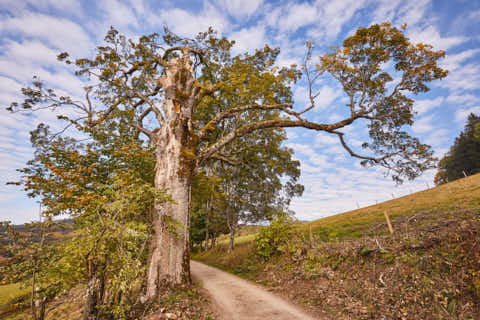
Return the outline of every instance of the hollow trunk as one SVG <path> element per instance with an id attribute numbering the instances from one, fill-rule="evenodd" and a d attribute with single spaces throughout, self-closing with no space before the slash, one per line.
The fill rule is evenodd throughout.
<path id="1" fill-rule="evenodd" d="M 160 283 L 164 280 L 177 284 L 190 282 L 189 254 L 190 242 L 189 236 L 190 214 L 190 195 L 192 175 L 191 170 L 182 158 L 181 152 L 182 148 L 182 142 L 173 138 L 173 132 L 163 146 L 157 146 L 157 158 L 155 182 L 155 187 L 160 190 L 165 188 L 173 201 L 169 202 L 156 202 L 155 207 L 154 234 L 152 239 L 151 254 L 147 274 L 146 298 L 149 299 L 157 296 Z"/>
<path id="2" fill-rule="evenodd" d="M 163 118 L 161 126 L 153 131 L 155 136 L 151 139 L 155 146 L 156 161 L 154 185 L 156 189 L 167 191 L 172 201 L 156 201 L 154 208 L 153 226 L 154 232 L 151 242 L 149 262 L 147 269 L 146 290 L 142 300 L 146 301 L 157 297 L 163 281 L 175 284 L 190 283 L 190 196 L 194 166 L 194 160 L 197 144 L 192 127 L 192 112 L 197 98 L 193 91 L 195 79 L 189 56 L 185 52 L 182 59 L 170 59 L 165 75 L 159 80 L 165 90 L 165 99 L 162 107 L 163 115 L 156 116 Z"/>

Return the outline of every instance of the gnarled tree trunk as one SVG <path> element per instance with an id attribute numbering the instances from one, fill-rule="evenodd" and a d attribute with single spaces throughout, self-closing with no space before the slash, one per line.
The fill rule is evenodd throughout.
<path id="1" fill-rule="evenodd" d="M 159 190 L 166 190 L 171 198 L 172 202 L 155 202 L 154 233 L 151 244 L 151 253 L 147 271 L 147 281 L 144 299 L 151 299 L 157 296 L 159 291 L 161 282 L 165 280 L 174 284 L 189 283 L 190 279 L 189 255 L 190 245 L 189 231 L 190 219 L 190 194 L 194 167 L 191 155 L 195 153 L 196 144 L 192 139 L 191 119 L 194 102 L 193 98 L 179 98 L 179 91 L 183 97 L 191 96 L 194 78 L 189 60 L 182 59 L 174 59 L 169 62 L 169 67 L 162 81 L 165 89 L 164 118 L 162 126 L 155 134 L 154 140 L 156 147 L 155 187 Z"/>

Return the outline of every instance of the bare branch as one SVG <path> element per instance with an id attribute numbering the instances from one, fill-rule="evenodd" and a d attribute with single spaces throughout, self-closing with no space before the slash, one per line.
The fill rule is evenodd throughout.
<path id="1" fill-rule="evenodd" d="M 144 95 L 139 92 L 135 92 L 135 94 L 150 106 L 150 111 L 153 111 L 159 124 L 161 124 L 166 120 L 160 111 L 155 105 L 148 97 Z"/>
<path id="2" fill-rule="evenodd" d="M 155 143 L 157 138 L 154 132 L 151 131 L 144 128 L 143 124 L 141 122 L 137 121 L 137 123 L 134 123 L 135 128 L 140 132 L 146 135 L 152 142 L 153 143 Z"/>
<path id="3" fill-rule="evenodd" d="M 341 143 L 344 149 L 353 157 L 365 160 L 369 160 L 374 162 L 377 163 L 381 163 L 387 158 L 393 155 L 391 154 L 387 155 L 380 158 L 371 157 L 367 156 L 363 156 L 356 153 L 347 145 L 344 139 L 344 133 L 336 131 L 332 131 L 329 133 L 335 134 L 338 136 Z"/>

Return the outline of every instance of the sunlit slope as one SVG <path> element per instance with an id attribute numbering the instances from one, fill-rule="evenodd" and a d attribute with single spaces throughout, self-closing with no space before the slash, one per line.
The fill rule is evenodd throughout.
<path id="1" fill-rule="evenodd" d="M 371 228 L 380 223 L 385 222 L 384 211 L 393 219 L 412 216 L 419 212 L 434 211 L 446 211 L 464 209 L 480 208 L 480 173 L 472 176 L 452 182 L 433 188 L 406 196 L 367 207 L 324 218 L 300 225 L 302 230 L 307 232 L 311 226 L 313 234 L 320 236 L 324 240 L 331 240 L 336 238 L 357 237 L 367 234 Z"/>

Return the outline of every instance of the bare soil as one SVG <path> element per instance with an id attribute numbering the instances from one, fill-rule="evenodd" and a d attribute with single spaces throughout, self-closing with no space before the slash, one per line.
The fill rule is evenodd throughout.
<path id="1" fill-rule="evenodd" d="M 265 320 L 271 319 L 282 320 L 289 320 L 300 319 L 304 320 L 315 319 L 304 311 L 279 297 L 269 292 L 260 286 L 220 270 L 195 261 L 191 261 L 191 271 L 193 279 L 200 282 L 209 295 L 216 309 L 219 319 L 232 320 L 254 320 L 258 319 Z"/>

